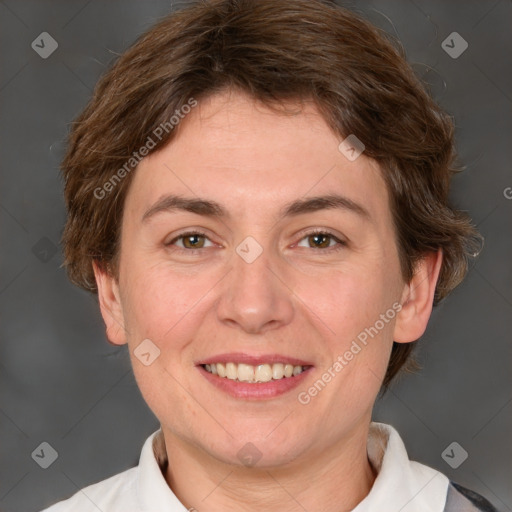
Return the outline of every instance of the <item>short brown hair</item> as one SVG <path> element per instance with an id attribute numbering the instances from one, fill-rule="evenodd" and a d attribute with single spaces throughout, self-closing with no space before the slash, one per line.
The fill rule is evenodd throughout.
<path id="1" fill-rule="evenodd" d="M 456 169 L 452 120 L 433 101 L 407 63 L 402 47 L 359 16 L 331 2 L 316 0 L 214 0 L 196 2 L 183 10 L 170 14 L 145 34 L 121 56 L 99 82 L 89 103 L 72 125 L 67 153 L 62 164 L 68 217 L 63 236 L 65 265 L 72 282 L 92 292 L 97 291 L 92 265 L 93 259 L 115 276 L 124 201 L 134 172 L 126 172 L 110 187 L 108 195 L 98 199 L 98 192 L 120 170 L 147 141 L 157 126 L 163 125 L 192 98 L 201 99 L 229 88 L 243 91 L 272 109 L 286 101 L 312 100 L 332 130 L 342 138 L 354 133 L 365 145 L 365 155 L 378 162 L 388 187 L 403 277 L 408 282 L 413 276 L 415 263 L 427 252 L 442 249 L 444 257 L 434 299 L 435 305 L 463 280 L 468 268 L 468 260 L 478 248 L 477 233 L 465 215 L 450 206 L 448 197 L 451 178 Z M 413 343 L 394 344 L 384 384 L 384 389 L 410 358 Z M 177 129 L 168 129 L 149 152 L 157 151 L 172 140 Z"/>

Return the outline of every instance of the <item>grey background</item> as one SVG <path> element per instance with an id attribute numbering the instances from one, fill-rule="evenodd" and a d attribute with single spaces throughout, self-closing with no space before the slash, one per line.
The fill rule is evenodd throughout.
<path id="1" fill-rule="evenodd" d="M 144 439 L 159 426 L 142 399 L 133 379 L 126 350 L 108 345 L 95 298 L 68 284 L 63 268 L 59 242 L 65 218 L 58 168 L 69 123 L 85 105 L 99 76 L 116 53 L 121 53 L 133 40 L 173 7 L 169 1 L 55 1 L 1 0 L 0 5 L 0 71 L 1 157 L 0 219 L 2 246 L 0 285 L 0 509 L 6 512 L 29 512 L 39 510 L 89 484 L 105 478 L 136 464 Z M 512 282 L 512 201 L 503 193 L 511 184 L 512 89 L 511 52 L 512 1 L 484 1 L 366 1 L 344 2 L 387 31 L 399 36 L 416 71 L 429 83 L 434 96 L 455 119 L 460 157 L 468 169 L 454 179 L 453 198 L 458 207 L 468 211 L 486 239 L 485 249 L 466 280 L 435 312 L 418 350 L 424 371 L 401 380 L 375 407 L 375 420 L 392 423 L 402 435 L 411 458 L 438 469 L 452 479 L 488 497 L 501 511 L 512 510 L 512 388 L 511 384 Z M 440 45 L 453 30 L 461 34 L 470 46 L 458 59 L 451 58 Z M 42 59 L 30 46 L 43 31 L 49 32 L 60 46 L 48 59 Z M 44 440 L 58 451 L 58 459 L 47 469 L 40 468 L 30 456 Z M 455 440 L 470 456 L 457 470 L 449 467 L 440 454 Z"/>

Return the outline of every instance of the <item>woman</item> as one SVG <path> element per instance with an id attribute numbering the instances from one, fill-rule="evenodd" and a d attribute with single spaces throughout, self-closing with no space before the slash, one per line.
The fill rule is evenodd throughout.
<path id="1" fill-rule="evenodd" d="M 448 204 L 450 179 L 454 171 L 453 125 L 426 93 L 401 54 L 378 30 L 345 9 L 321 1 L 217 0 L 199 3 L 165 18 L 137 41 L 101 80 L 88 106 L 74 124 L 63 166 L 68 217 L 63 240 L 69 277 L 78 285 L 97 294 L 110 343 L 128 346 L 138 387 L 162 426 L 145 443 L 138 466 L 89 487 L 47 511 L 237 510 L 414 511 L 496 510 L 484 498 L 456 484 L 436 470 L 410 460 L 394 427 L 370 421 L 374 400 L 411 361 L 411 348 L 424 332 L 433 307 L 464 278 L 470 256 L 476 252 L 478 236 L 468 219 Z"/>

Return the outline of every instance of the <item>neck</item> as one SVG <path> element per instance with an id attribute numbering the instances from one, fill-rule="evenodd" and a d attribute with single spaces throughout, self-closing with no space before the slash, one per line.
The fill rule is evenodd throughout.
<path id="1" fill-rule="evenodd" d="M 308 509 L 324 512 L 335 512 L 350 511 L 362 501 L 371 489 L 376 475 L 367 457 L 366 445 L 369 426 L 366 422 L 366 428 L 361 427 L 335 444 L 312 456 L 302 456 L 283 466 L 262 468 L 238 466 L 225 463 L 205 454 L 170 432 L 164 432 L 169 463 L 165 475 L 166 481 L 180 501 L 188 508 L 199 511 L 219 512 L 231 509 L 249 512 L 265 509 L 269 512 L 303 512 Z"/>

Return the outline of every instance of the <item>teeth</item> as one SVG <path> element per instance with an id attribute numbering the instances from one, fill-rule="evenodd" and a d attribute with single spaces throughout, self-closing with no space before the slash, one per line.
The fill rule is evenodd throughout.
<path id="1" fill-rule="evenodd" d="M 284 376 L 284 365 L 280 363 L 279 363 L 272 365 L 272 378 L 275 380 L 282 379 Z"/>
<path id="2" fill-rule="evenodd" d="M 254 374 L 256 382 L 268 382 L 273 379 L 272 378 L 273 373 L 272 371 L 272 367 L 268 364 L 262 364 L 264 365 L 259 365 L 256 369 L 255 374 Z"/>
<path id="3" fill-rule="evenodd" d="M 252 366 L 245 364 L 239 364 L 238 367 L 237 372 L 238 380 L 240 381 L 249 382 L 253 380 L 254 376 L 254 372 Z"/>
<path id="4" fill-rule="evenodd" d="M 282 363 L 268 364 L 263 364 L 256 366 L 241 363 L 237 364 L 232 362 L 225 363 L 205 364 L 204 368 L 209 372 L 220 377 L 243 382 L 255 383 L 258 382 L 262 383 L 281 379 L 299 375 L 304 371 L 305 367 Z"/>
<path id="5" fill-rule="evenodd" d="M 227 378 L 232 380 L 236 380 L 238 376 L 237 373 L 237 366 L 233 363 L 227 363 L 226 366 L 226 376 Z"/>
<path id="6" fill-rule="evenodd" d="M 226 377 L 226 371 L 225 367 L 222 363 L 218 363 L 215 365 L 210 365 L 210 367 L 212 366 L 216 366 L 217 372 L 220 378 L 221 377 Z"/>

